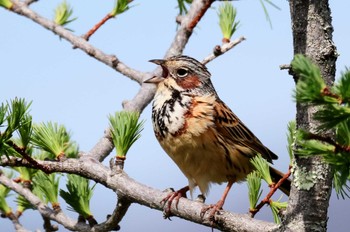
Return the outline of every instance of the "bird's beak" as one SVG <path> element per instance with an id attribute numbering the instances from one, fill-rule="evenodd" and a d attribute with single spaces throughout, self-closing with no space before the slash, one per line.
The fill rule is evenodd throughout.
<path id="1" fill-rule="evenodd" d="M 163 77 L 156 76 L 152 77 L 144 81 L 144 83 L 157 83 L 161 82 L 166 78 Z"/>
<path id="2" fill-rule="evenodd" d="M 148 61 L 154 63 L 158 65 L 163 65 L 165 62 L 165 60 L 161 59 L 153 59 L 151 60 Z"/>
<path id="3" fill-rule="evenodd" d="M 158 83 L 163 81 L 168 75 L 168 71 L 166 67 L 164 65 L 166 61 L 167 60 L 157 59 L 153 59 L 148 61 L 151 62 L 161 66 L 163 71 L 162 76 L 155 76 L 151 78 L 144 81 L 144 83 Z"/>

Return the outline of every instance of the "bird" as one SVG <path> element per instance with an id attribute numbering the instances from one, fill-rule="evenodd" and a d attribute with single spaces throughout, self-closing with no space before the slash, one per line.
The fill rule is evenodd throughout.
<path id="1" fill-rule="evenodd" d="M 202 209 L 201 216 L 209 210 L 212 221 L 215 214 L 222 209 L 228 193 L 234 183 L 242 182 L 254 168 L 249 160 L 259 154 L 270 163 L 279 157 L 263 144 L 243 123 L 219 97 L 211 81 L 211 75 L 205 65 L 190 56 L 180 55 L 164 59 L 154 59 L 149 61 L 158 65 L 162 68 L 162 75 L 156 75 L 143 82 L 157 84 L 152 106 L 152 122 L 155 136 L 163 149 L 176 164 L 188 180 L 188 185 L 168 195 L 163 201 L 169 203 L 166 211 L 170 216 L 172 200 L 176 200 L 176 207 L 180 197 L 186 197 L 186 193 L 190 190 L 191 196 L 195 187 L 198 187 L 205 200 L 212 183 L 222 184 L 227 183 L 224 193 L 218 202 Z M 271 176 L 275 182 L 282 178 L 283 173 L 270 166 Z M 279 188 L 289 196 L 290 182 L 288 178 Z"/>

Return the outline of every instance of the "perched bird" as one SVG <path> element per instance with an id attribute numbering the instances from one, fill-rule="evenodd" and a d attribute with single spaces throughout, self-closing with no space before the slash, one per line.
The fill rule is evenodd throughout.
<path id="1" fill-rule="evenodd" d="M 164 60 L 160 59 L 150 60 L 150 62 L 160 65 L 163 71 L 162 76 L 156 76 L 144 81 L 148 83 L 154 83 L 158 85 L 154 98 L 152 110 L 152 119 L 155 135 L 161 146 L 188 179 L 188 185 L 170 195 L 164 201 L 168 201 L 168 212 L 170 213 L 171 203 L 174 199 L 178 201 L 180 197 L 185 196 L 188 190 L 192 191 L 197 185 L 203 195 L 207 194 L 211 183 L 228 183 L 222 197 L 215 205 L 211 205 L 203 211 L 211 210 L 210 215 L 213 219 L 215 213 L 222 208 L 228 193 L 233 183 L 243 181 L 254 168 L 249 160 L 258 153 L 269 162 L 279 157 L 263 145 L 260 141 L 241 121 L 218 96 L 210 79 L 211 75 L 203 64 L 188 56 L 175 56 Z M 275 182 L 282 178 L 282 173 L 271 167 L 270 171 Z M 282 191 L 289 195 L 290 182 L 282 184 Z"/>

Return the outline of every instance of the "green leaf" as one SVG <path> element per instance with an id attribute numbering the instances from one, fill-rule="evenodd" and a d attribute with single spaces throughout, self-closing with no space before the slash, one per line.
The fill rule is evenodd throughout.
<path id="1" fill-rule="evenodd" d="M 38 170 L 36 169 L 25 167 L 13 167 L 13 169 L 20 173 L 20 174 L 19 178 L 23 181 L 26 181 L 31 182 L 31 181 Z"/>
<path id="2" fill-rule="evenodd" d="M 269 186 L 273 183 L 270 173 L 270 170 L 269 165 L 266 159 L 262 158 L 261 154 L 259 154 L 252 158 L 251 157 L 251 162 L 255 168 L 262 178 L 263 179 L 266 181 Z"/>
<path id="3" fill-rule="evenodd" d="M 293 120 L 288 123 L 288 129 L 287 140 L 288 142 L 287 149 L 290 159 L 290 165 L 294 157 L 294 151 L 296 135 L 296 122 Z"/>
<path id="4" fill-rule="evenodd" d="M 116 112 L 115 115 L 110 115 L 109 118 L 111 130 L 111 136 L 114 144 L 116 148 L 117 157 L 126 157 L 127 152 L 134 142 L 140 138 L 141 134 L 140 134 L 143 128 L 144 121 L 139 122 L 139 113 L 135 112 L 122 111 L 120 112 Z"/>
<path id="5" fill-rule="evenodd" d="M 297 150 L 297 154 L 301 156 L 309 156 L 316 155 L 329 154 L 333 154 L 334 152 L 335 147 L 334 146 L 327 143 L 312 139 L 309 138 L 309 134 L 305 131 L 298 129 L 296 135 L 296 141 L 298 146 L 299 146 Z"/>
<path id="6" fill-rule="evenodd" d="M 69 146 L 68 147 L 65 151 L 66 156 L 69 158 L 78 158 L 79 151 L 79 147 L 77 143 L 73 141 L 73 142 L 71 141 Z"/>
<path id="7" fill-rule="evenodd" d="M 0 110 L 0 128 L 4 126 L 2 125 L 6 120 L 6 115 L 8 111 L 8 107 L 7 103 L 6 105 L 3 103 L 1 103 Z"/>
<path id="8" fill-rule="evenodd" d="M 62 26 L 66 25 L 77 19 L 78 18 L 71 18 L 73 11 L 72 7 L 65 1 L 64 1 L 58 5 L 55 9 L 54 14 L 54 22 Z"/>
<path id="9" fill-rule="evenodd" d="M 28 114 L 28 110 L 31 104 L 31 103 L 27 104 L 24 99 L 20 99 L 16 98 L 15 99 L 11 101 L 8 105 L 7 109 L 8 109 L 6 120 L 7 120 L 7 127 L 5 131 L 2 135 L 2 137 L 6 140 L 10 139 L 15 131 L 17 130 L 25 124 L 27 124 L 29 116 L 26 114 Z"/>
<path id="10" fill-rule="evenodd" d="M 33 209 L 34 210 L 35 208 L 28 200 L 21 195 L 17 195 L 15 202 L 17 203 L 17 213 L 22 214 L 25 210 L 29 209 Z"/>
<path id="11" fill-rule="evenodd" d="M 254 210 L 258 201 L 261 196 L 262 192 L 261 187 L 261 178 L 260 174 L 256 171 L 254 171 L 249 174 L 248 173 L 247 180 L 248 189 L 250 208 L 252 210 Z"/>
<path id="12" fill-rule="evenodd" d="M 338 103 L 334 104 L 326 104 L 323 106 L 315 113 L 314 118 L 315 119 L 320 122 L 320 124 L 317 128 L 318 131 L 321 131 L 335 128 L 338 124 L 350 119 L 350 109 L 348 106 L 344 105 L 340 105 Z"/>
<path id="13" fill-rule="evenodd" d="M 33 185 L 41 191 L 42 195 L 46 200 L 47 201 L 51 203 L 53 207 L 59 205 L 58 200 L 58 193 L 59 181 L 60 177 L 57 174 L 53 173 L 48 175 L 41 171 L 38 171 L 34 177 L 33 180 Z"/>
<path id="14" fill-rule="evenodd" d="M 326 98 L 321 95 L 322 91 L 327 87 L 321 75 L 320 70 L 315 64 L 313 64 L 311 60 L 302 55 L 295 55 L 294 59 L 292 62 L 292 70 L 298 75 L 298 79 L 294 96 L 297 102 L 302 103 L 307 103 L 320 104 L 324 103 Z M 329 99 L 333 102 L 336 100 Z"/>
<path id="15" fill-rule="evenodd" d="M 113 9 L 110 13 L 110 15 L 112 15 L 114 17 L 125 12 L 130 9 L 129 3 L 133 1 L 127 0 L 116 0 L 115 3 L 115 5 Z"/>
<path id="16" fill-rule="evenodd" d="M 350 146 L 350 119 L 347 119 L 337 124 L 336 131 L 336 141 L 340 144 L 344 146 Z"/>
<path id="17" fill-rule="evenodd" d="M 341 196 L 344 200 L 346 198 L 344 197 L 350 198 L 350 196 L 348 193 L 350 192 L 350 188 L 347 183 L 348 183 L 349 179 L 349 168 L 345 168 L 345 166 L 343 170 L 334 171 L 333 176 L 333 187 L 335 190 L 337 194 L 337 197 Z"/>
<path id="18" fill-rule="evenodd" d="M 6 198 L 8 197 L 11 190 L 11 189 L 1 184 L 0 185 L 0 211 L 7 215 L 13 212 L 12 211 L 12 210 L 7 203 Z M 4 175 L 8 177 L 10 179 L 13 177 L 13 173 L 11 172 L 6 172 L 2 169 L 1 171 L 0 169 L 0 175 Z"/>
<path id="19" fill-rule="evenodd" d="M 236 10 L 231 3 L 230 3 L 226 1 L 220 5 L 218 10 L 219 24 L 222 33 L 225 41 L 229 41 L 234 33 L 236 31 L 240 21 L 236 21 L 237 10 L 236 12 Z"/>
<path id="20" fill-rule="evenodd" d="M 11 9 L 13 7 L 13 3 L 9 0 L 0 0 L 0 6 L 6 8 L 7 9 Z"/>
<path id="21" fill-rule="evenodd" d="M 268 3 L 270 5 L 279 10 L 281 10 L 278 6 L 269 0 L 260 0 L 260 2 L 264 11 L 266 19 L 269 23 L 271 28 L 272 28 L 272 22 L 268 12 L 267 7 L 266 7 L 264 2 Z"/>
<path id="22" fill-rule="evenodd" d="M 275 223 L 278 224 L 280 224 L 281 220 L 280 222 L 279 212 L 282 210 L 287 208 L 288 204 L 287 202 L 271 201 L 270 202 L 270 207 L 272 211 Z"/>
<path id="23" fill-rule="evenodd" d="M 24 115 L 23 120 L 23 122 L 21 126 L 18 130 L 19 137 L 21 142 L 21 146 L 24 148 L 27 148 L 29 143 L 31 139 L 32 129 L 32 116 L 30 115 Z"/>
<path id="24" fill-rule="evenodd" d="M 16 98 L 9 103 L 8 101 L 5 106 L 3 103 L 0 108 L 0 128 L 5 127 L 4 133 L 0 131 L 0 153 L 1 153 L 7 156 L 12 155 L 17 155 L 18 153 L 10 146 L 8 144 L 12 138 L 15 131 L 19 132 L 21 140 L 23 137 L 23 143 L 30 136 L 29 131 L 25 132 L 27 127 L 28 129 L 31 118 L 28 113 L 28 110 L 31 104 L 32 103 L 28 103 L 23 99 Z M 4 125 L 6 121 L 7 125 Z"/>
<path id="25" fill-rule="evenodd" d="M 94 184 L 91 188 L 89 185 L 89 180 L 83 177 L 77 175 L 71 174 L 68 175 L 68 180 L 66 186 L 68 191 L 60 190 L 60 195 L 66 202 L 66 203 L 70 205 L 71 209 L 72 210 L 83 216 L 86 220 L 87 219 L 92 216 L 92 214 L 90 210 L 90 200 L 93 194 L 93 191 L 96 184 Z"/>
<path id="26" fill-rule="evenodd" d="M 178 0 L 179 15 L 182 15 L 187 14 L 188 10 L 187 9 L 187 5 L 191 4 L 192 2 L 192 0 Z"/>
<path id="27" fill-rule="evenodd" d="M 348 107 L 350 103 L 350 71 L 347 67 L 344 73 L 343 71 L 339 80 L 333 88 L 335 93 L 341 97 L 342 101 L 342 103 L 346 103 Z"/>
<path id="28" fill-rule="evenodd" d="M 33 134 L 31 139 L 33 144 L 41 149 L 50 153 L 56 158 L 66 154 L 66 152 L 71 148 L 69 147 L 74 146 L 70 140 L 70 134 L 63 125 L 59 125 L 56 123 L 49 122 L 47 123 L 43 123 L 34 125 L 33 130 Z"/>

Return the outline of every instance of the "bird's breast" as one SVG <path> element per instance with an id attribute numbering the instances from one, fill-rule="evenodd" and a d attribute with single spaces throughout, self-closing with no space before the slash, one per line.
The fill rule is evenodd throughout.
<path id="1" fill-rule="evenodd" d="M 185 140 L 192 136 L 197 136 L 203 133 L 205 133 L 206 129 L 214 125 L 214 108 L 215 96 L 213 95 L 198 96 L 189 93 L 185 90 L 180 90 L 164 85 L 158 88 L 154 99 L 152 111 L 152 120 L 155 133 L 157 138 L 160 142 L 167 137 L 175 137 L 179 139 L 183 138 Z"/>
<path id="2" fill-rule="evenodd" d="M 152 111 L 152 118 L 153 126 L 157 139 L 161 140 L 170 135 L 174 135 L 180 132 L 185 126 L 186 121 L 184 116 L 188 110 L 191 101 L 191 97 L 182 94 L 180 90 L 174 89 L 170 90 L 167 88 L 162 88 L 157 91 L 154 99 Z"/>

